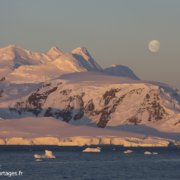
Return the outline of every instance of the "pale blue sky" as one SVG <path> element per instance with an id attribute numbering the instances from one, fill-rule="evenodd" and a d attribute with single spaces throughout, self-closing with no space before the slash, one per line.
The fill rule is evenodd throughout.
<path id="1" fill-rule="evenodd" d="M 34 51 L 46 51 L 53 46 L 57 46 L 64 51 L 69 51 L 78 46 L 85 46 L 95 58 L 98 63 L 105 67 L 111 64 L 122 64 L 131 67 L 138 76 L 143 79 L 166 82 L 176 87 L 180 88 L 180 6 L 180 0 L 91 0 L 0 0 L 0 48 L 9 44 L 15 44 Z M 153 54 L 148 51 L 147 46 L 148 42 L 153 39 L 158 39 L 161 43 L 161 49 L 157 54 Z"/>

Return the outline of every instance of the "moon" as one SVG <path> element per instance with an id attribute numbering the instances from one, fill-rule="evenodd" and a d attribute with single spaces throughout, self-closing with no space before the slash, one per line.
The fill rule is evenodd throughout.
<path id="1" fill-rule="evenodd" d="M 160 49 L 160 42 L 157 40 L 152 40 L 151 42 L 150 40 L 148 47 L 150 52 L 155 53 L 159 51 Z"/>

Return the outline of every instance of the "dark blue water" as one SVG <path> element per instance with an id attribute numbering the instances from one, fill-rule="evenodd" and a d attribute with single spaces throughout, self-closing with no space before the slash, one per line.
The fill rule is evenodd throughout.
<path id="1" fill-rule="evenodd" d="M 99 153 L 94 153 L 70 152 L 72 151 L 65 152 L 55 151 L 56 159 L 47 159 L 40 162 L 36 162 L 32 155 L 35 153 L 43 154 L 42 150 L 38 152 L 22 151 L 23 152 L 17 151 L 4 151 L 0 152 L 0 171 L 13 172 L 11 171 L 23 172 L 23 176 L 15 176 L 10 178 L 2 176 L 0 176 L 0 179 L 13 179 L 36 180 L 59 180 L 63 179 L 68 180 L 130 180 L 128 179 L 137 180 L 180 180 L 180 151 L 166 150 L 160 150 L 158 155 L 144 155 L 142 150 L 136 150 L 131 154 L 124 155 L 122 151 L 106 151 Z"/>

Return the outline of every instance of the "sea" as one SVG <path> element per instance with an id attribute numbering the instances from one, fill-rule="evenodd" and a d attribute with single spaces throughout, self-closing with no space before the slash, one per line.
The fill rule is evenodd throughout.
<path id="1" fill-rule="evenodd" d="M 25 148 L 17 147 L 14 148 L 10 147 L 0 148 L 0 179 L 12 179 L 35 180 L 180 180 L 180 148 L 130 148 L 133 152 L 128 154 L 124 154 L 124 150 L 128 150 L 120 147 L 102 148 L 102 151 L 99 153 L 88 153 L 82 152 L 82 148 L 70 147 L 72 148 L 63 148 L 59 149 L 54 147 L 41 147 L 31 148 L 33 147 Z M 40 161 L 36 161 L 33 154 L 43 154 L 45 149 L 52 150 L 56 158 L 54 159 L 43 159 Z M 143 154 L 148 151 L 149 152 L 156 152 L 156 154 Z"/>

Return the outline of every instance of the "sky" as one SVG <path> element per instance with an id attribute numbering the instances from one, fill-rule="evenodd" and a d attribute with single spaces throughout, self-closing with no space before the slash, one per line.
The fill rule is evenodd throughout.
<path id="1" fill-rule="evenodd" d="M 175 87 L 180 89 L 180 9 L 180 0 L 152 0 L 148 1 L 144 0 L 0 0 L 0 48 L 10 44 L 14 44 L 33 51 L 37 51 L 46 52 L 51 46 L 57 46 L 63 51 L 68 52 L 77 47 L 82 46 L 86 47 L 93 57 L 102 67 L 106 67 L 112 64 L 119 64 L 129 66 L 141 79 L 158 81 L 167 83 Z M 148 42 L 154 39 L 160 40 L 161 46 L 160 50 L 156 53 L 151 53 L 148 49 Z"/>

